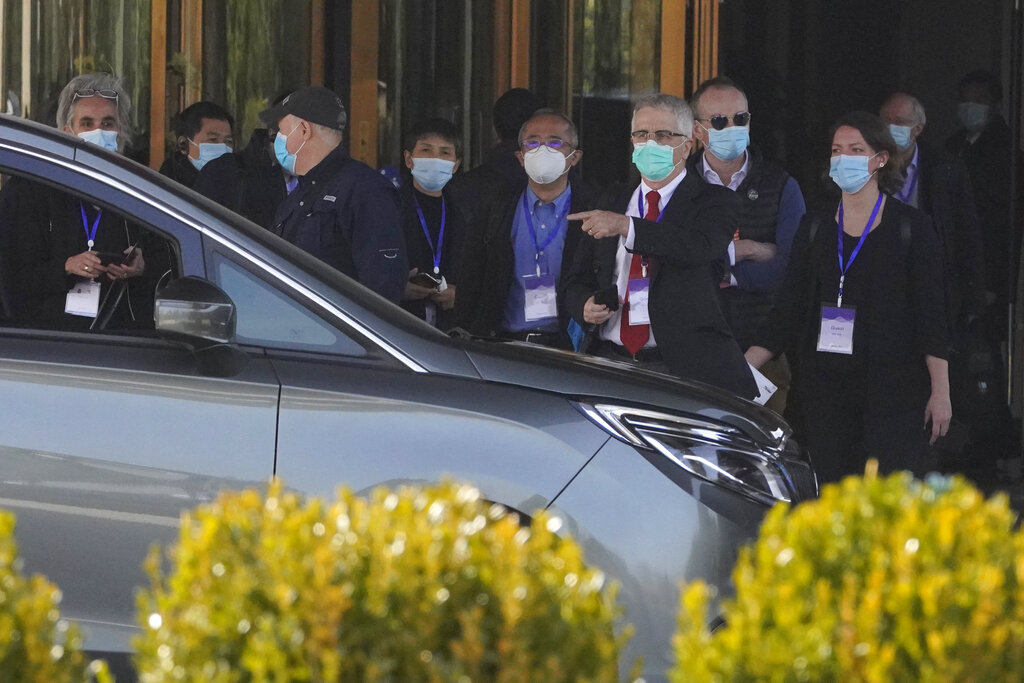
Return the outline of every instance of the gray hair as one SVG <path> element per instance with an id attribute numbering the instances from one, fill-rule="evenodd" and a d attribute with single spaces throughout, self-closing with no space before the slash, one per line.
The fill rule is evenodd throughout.
<path id="1" fill-rule="evenodd" d="M 634 103 L 633 114 L 634 119 L 638 111 L 645 108 L 653 108 L 660 109 L 670 112 L 676 117 L 678 128 L 677 132 L 683 133 L 688 137 L 692 137 L 694 117 L 691 108 L 685 99 L 664 93 L 651 93 L 639 97 Z"/>
<path id="2" fill-rule="evenodd" d="M 84 90 L 110 90 L 116 92 L 118 96 L 116 102 L 118 133 L 118 144 L 119 150 L 124 148 L 130 140 L 133 133 L 130 117 L 131 107 L 131 99 L 118 78 L 109 73 L 91 73 L 76 76 L 64 87 L 59 95 L 57 113 L 57 124 L 59 128 L 70 127 L 74 117 L 75 93 Z"/>
<path id="3" fill-rule="evenodd" d="M 544 117 L 553 117 L 561 120 L 567 124 L 569 135 L 568 143 L 574 148 L 579 148 L 579 139 L 578 130 L 572 119 L 557 110 L 550 108 L 542 108 L 533 112 L 520 128 L 517 138 L 517 144 L 521 145 L 524 132 L 528 124 L 537 118 Z"/>
<path id="4" fill-rule="evenodd" d="M 916 125 L 924 126 L 926 123 L 926 118 L 925 109 L 917 98 L 905 92 L 898 91 L 891 94 L 882 105 L 883 107 L 892 103 L 899 99 L 904 98 L 910 103 L 914 119 Z"/>
<path id="5" fill-rule="evenodd" d="M 343 137 L 342 131 L 331 127 L 307 121 L 315 132 L 317 136 L 329 144 L 336 146 L 341 144 Z"/>

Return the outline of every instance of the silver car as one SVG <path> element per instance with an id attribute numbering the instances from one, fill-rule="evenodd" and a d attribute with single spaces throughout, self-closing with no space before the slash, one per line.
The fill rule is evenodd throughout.
<path id="1" fill-rule="evenodd" d="M 168 243 L 173 281 L 161 283 L 150 330 L 51 331 L 9 321 L 0 328 L 0 506 L 18 513 L 17 533 L 28 571 L 42 572 L 63 588 L 63 613 L 84 625 L 91 651 L 126 654 L 135 632 L 133 590 L 145 581 L 140 564 L 152 542 L 171 543 L 182 510 L 210 500 L 222 489 L 263 485 L 275 473 L 297 491 L 327 496 L 342 482 L 356 490 L 453 478 L 474 483 L 487 499 L 526 514 L 543 507 L 557 512 L 593 562 L 620 584 L 627 620 L 637 626 L 627 659 L 641 653 L 649 681 L 661 678 L 670 663 L 679 581 L 703 577 L 727 590 L 737 547 L 755 533 L 765 511 L 777 500 L 802 500 L 817 494 L 814 474 L 785 423 L 769 411 L 711 388 L 583 356 L 514 343 L 489 343 L 447 337 L 277 237 L 127 159 L 22 119 L 0 116 L 0 172 L 49 186 L 121 215 Z"/>

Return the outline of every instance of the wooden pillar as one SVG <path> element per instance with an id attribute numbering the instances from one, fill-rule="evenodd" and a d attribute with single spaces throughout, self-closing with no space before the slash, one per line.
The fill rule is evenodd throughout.
<path id="1" fill-rule="evenodd" d="M 513 87 L 530 88 L 530 4 L 529 0 L 494 0 L 494 69 L 493 74 L 494 91 L 497 96 Z"/>
<path id="2" fill-rule="evenodd" d="M 202 0 L 182 0 L 181 9 L 182 13 L 181 50 L 186 62 L 184 89 L 184 101 L 183 106 L 189 106 L 203 98 L 202 83 L 202 56 L 203 4 Z"/>
<path id="3" fill-rule="evenodd" d="M 510 54 L 510 87 L 530 88 L 530 0 L 512 0 L 511 13 L 512 40 Z"/>
<path id="4" fill-rule="evenodd" d="M 661 0 L 661 23 L 660 91 L 680 97 L 686 96 L 686 67 L 687 33 L 686 0 Z"/>
<path id="5" fill-rule="evenodd" d="M 324 0 L 312 0 L 310 10 L 310 85 L 324 85 L 325 73 L 325 37 L 324 30 L 326 18 Z"/>
<path id="6" fill-rule="evenodd" d="M 350 156 L 373 167 L 377 165 L 378 109 L 379 0 L 362 0 L 352 3 L 351 68 L 351 94 L 349 118 Z"/>
<path id="7" fill-rule="evenodd" d="M 163 161 L 165 150 L 165 130 L 167 93 L 166 92 L 166 51 L 167 5 L 165 0 L 151 0 L 151 25 L 150 132 L 149 166 L 157 170 Z"/>

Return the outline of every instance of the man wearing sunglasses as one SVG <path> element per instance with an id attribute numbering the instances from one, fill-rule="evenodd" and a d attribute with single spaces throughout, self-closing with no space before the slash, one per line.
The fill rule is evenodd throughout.
<path id="1" fill-rule="evenodd" d="M 153 256 L 164 243 L 108 208 L 95 205 L 86 197 L 77 197 L 17 176 L 6 183 L 0 196 L 0 253 L 3 257 L 2 271 L 13 302 L 11 317 L 20 322 L 62 329 L 91 329 L 100 311 L 109 304 L 111 327 L 152 326 L 151 304 L 154 279 L 167 259 Z M 99 147 L 120 154 L 130 138 L 130 98 L 117 78 L 108 73 L 76 75 L 62 90 L 58 98 L 57 126 L 68 134 L 92 144 L 83 145 L 82 153 Z"/>
<path id="2" fill-rule="evenodd" d="M 591 210 L 570 215 L 569 220 L 581 220 L 584 237 L 571 268 L 563 282 L 564 303 L 576 323 L 592 332 L 589 345 L 584 337 L 579 349 L 611 358 L 628 361 L 645 368 L 716 385 L 748 399 L 758 394 L 752 375 L 719 307 L 713 273 L 733 234 L 739 204 L 733 192 L 709 185 L 687 171 L 685 163 L 693 148 L 693 115 L 685 100 L 664 93 L 639 98 L 634 108 L 630 137 L 633 145 L 633 161 L 641 175 L 641 182 L 611 202 L 608 210 Z"/>
<path id="3" fill-rule="evenodd" d="M 565 349 L 572 345 L 566 330 L 568 318 L 557 294 L 558 282 L 570 263 L 581 236 L 578 222 L 569 221 L 567 215 L 589 205 L 590 199 L 583 184 L 569 175 L 582 156 L 576 127 L 570 118 L 551 110 L 539 110 L 523 124 L 519 132 L 519 148 L 515 155 L 526 172 L 527 182 L 494 192 L 490 200 L 474 212 L 475 227 L 465 248 L 456 298 L 459 325 L 477 335 L 524 341 Z"/>
<path id="4" fill-rule="evenodd" d="M 795 233 L 806 208 L 801 191 L 796 181 L 780 166 L 767 160 L 755 149 L 750 147 L 750 115 L 746 95 L 727 77 L 716 77 L 701 84 L 690 99 L 696 119 L 695 135 L 705 150 L 691 159 L 691 171 L 704 182 L 732 190 L 739 199 L 739 213 L 733 229 L 733 239 L 721 260 L 720 301 L 724 315 L 743 350 L 750 346 L 772 307 L 774 293 L 782 283 Z M 784 407 L 790 373 L 785 358 L 778 358 L 761 370 L 779 389 L 768 406 L 780 412 Z"/>

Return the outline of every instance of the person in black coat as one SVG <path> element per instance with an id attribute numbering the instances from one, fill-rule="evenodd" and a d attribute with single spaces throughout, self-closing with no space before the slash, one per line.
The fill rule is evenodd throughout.
<path id="1" fill-rule="evenodd" d="M 260 117 L 265 123 L 278 122 L 279 130 L 275 138 L 275 154 L 283 170 L 299 177 L 298 187 L 278 206 L 271 231 L 396 304 L 404 294 L 408 271 L 397 190 L 389 181 L 365 164 L 351 158 L 341 143 L 347 115 L 340 98 L 323 86 L 313 86 L 294 91 L 277 106 L 261 112 Z"/>
<path id="2" fill-rule="evenodd" d="M 186 108 L 176 116 L 172 122 L 172 127 L 176 140 L 177 149 L 169 155 L 159 169 L 160 173 L 190 188 L 194 186 L 199 174 L 207 163 L 232 152 L 234 141 L 232 130 L 234 121 L 230 114 L 220 106 L 210 101 L 199 101 Z"/>
<path id="3" fill-rule="evenodd" d="M 462 148 L 459 132 L 452 123 L 443 119 L 429 119 L 415 125 L 406 136 L 403 146 L 405 165 L 409 173 L 401 189 L 403 227 L 411 275 L 401 304 L 403 308 L 443 330 L 453 327 L 456 323 L 455 314 L 456 283 L 460 280 L 458 271 L 465 232 L 465 224 L 462 213 L 447 191 L 447 185 L 460 165 Z"/>
<path id="4" fill-rule="evenodd" d="M 153 247 L 165 240 L 153 238 L 115 213 L 81 199 L 22 178 L 9 179 L 0 193 L 0 251 L 9 323 L 63 329 L 90 329 L 99 313 L 109 313 L 115 327 L 152 326 L 152 295 L 154 282 L 169 261 Z M 58 99 L 57 123 L 65 132 L 115 152 L 121 152 L 129 136 L 130 98 L 114 76 L 100 73 L 78 75 L 65 86 Z"/>
<path id="5" fill-rule="evenodd" d="M 582 349 L 714 385 L 749 399 L 758 394 L 753 377 L 718 305 L 716 267 L 732 238 L 738 210 L 736 194 L 723 187 L 710 185 L 686 172 L 685 162 L 692 149 L 693 116 L 685 100 L 661 93 L 641 98 L 635 105 L 632 123 L 633 159 L 643 179 L 639 186 L 613 199 L 608 210 L 585 211 L 569 217 L 582 220 L 583 239 L 570 271 L 563 281 L 563 296 L 570 314 L 580 326 L 592 329 L 593 344 Z"/>
<path id="6" fill-rule="evenodd" d="M 899 169 L 891 162 L 897 148 L 887 128 L 873 114 L 855 112 L 840 118 L 833 128 L 831 175 L 843 193 L 835 214 L 805 216 L 798 231 L 784 285 L 758 343 L 747 351 L 747 360 L 756 367 L 783 351 L 792 359 L 794 379 L 790 402 L 796 413 L 787 411 L 822 483 L 863 472 L 866 457 L 876 458 L 882 470 L 908 469 L 921 476 L 928 467 L 926 443 L 946 434 L 952 414 L 947 366 L 948 340 L 941 251 L 935 231 L 928 216 L 888 195 L 900 187 Z"/>
<path id="7" fill-rule="evenodd" d="M 473 217 L 479 222 L 471 232 L 464 250 L 456 302 L 460 326 L 477 335 L 526 341 L 566 349 L 572 346 L 566 329 L 568 318 L 557 291 L 558 282 L 571 263 L 580 236 L 578 225 L 566 216 L 591 204 L 584 185 L 569 177 L 582 155 L 575 126 L 565 115 L 543 109 L 525 122 L 520 132 L 520 151 L 516 153 L 528 176 L 527 184 L 494 192 Z"/>
<path id="8" fill-rule="evenodd" d="M 277 130 L 272 127 L 268 129 L 254 129 L 248 144 L 242 150 L 218 158 L 207 164 L 199 174 L 193 189 L 209 198 L 267 229 L 272 229 L 277 208 L 287 196 L 289 179 L 294 187 L 298 181 L 282 170 L 273 153 L 273 135 Z"/>

